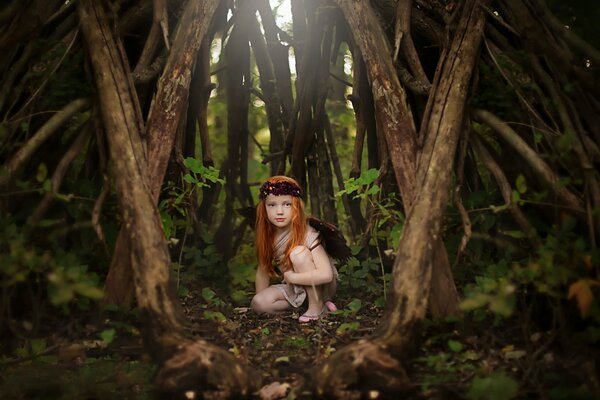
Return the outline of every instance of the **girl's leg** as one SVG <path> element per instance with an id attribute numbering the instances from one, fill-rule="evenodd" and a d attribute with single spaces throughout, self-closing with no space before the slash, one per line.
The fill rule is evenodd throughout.
<path id="1" fill-rule="evenodd" d="M 268 287 L 255 295 L 251 302 L 251 307 L 255 312 L 262 313 L 272 313 L 288 309 L 290 305 L 283 295 L 281 291 L 274 287 Z"/>
<path id="2" fill-rule="evenodd" d="M 304 246 L 297 246 L 290 254 L 290 259 L 292 262 L 293 268 L 295 272 L 308 272 L 316 270 L 316 267 L 309 249 Z M 319 286 L 311 285 L 304 286 L 307 293 L 308 303 L 308 309 L 306 313 L 308 315 L 315 316 L 320 315 L 323 310 L 323 304 L 322 285 Z"/>

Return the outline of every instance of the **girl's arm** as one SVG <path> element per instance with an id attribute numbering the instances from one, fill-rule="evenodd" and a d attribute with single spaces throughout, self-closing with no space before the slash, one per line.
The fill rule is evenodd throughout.
<path id="1" fill-rule="evenodd" d="M 298 254 L 298 260 L 293 264 L 296 270 L 300 269 L 300 272 L 287 271 L 284 275 L 286 282 L 303 286 L 312 285 L 321 285 L 333 281 L 333 272 L 329 257 L 322 245 L 320 245 L 311 251 L 305 248 L 301 254 Z"/>
<path id="2" fill-rule="evenodd" d="M 263 268 L 259 265 L 256 272 L 255 285 L 255 289 L 257 294 L 258 293 L 265 289 L 269 287 L 270 280 L 269 276 Z"/>

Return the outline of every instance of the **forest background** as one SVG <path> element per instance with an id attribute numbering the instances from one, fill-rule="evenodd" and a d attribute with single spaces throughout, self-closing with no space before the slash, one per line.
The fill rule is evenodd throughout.
<path id="1" fill-rule="evenodd" d="M 2 278 L 0 309 L 1 398 L 112 398 L 117 394 L 132 398 L 210 396 L 314 397 L 513 398 L 585 399 L 600 395 L 597 346 L 600 336 L 598 232 L 600 227 L 598 62 L 597 7 L 585 1 L 300 1 L 89 1 L 4 1 L 0 9 L 0 88 L 0 271 Z M 340 264 L 339 311 L 315 327 L 299 328 L 288 318 L 278 328 L 248 311 L 255 270 L 252 223 L 242 209 L 256 204 L 259 184 L 268 176 L 283 173 L 296 177 L 305 189 L 309 213 L 339 226 L 354 255 Z M 302 373 L 292 370 L 289 352 L 305 353 Z M 278 376 L 280 393 L 258 392 Z"/>

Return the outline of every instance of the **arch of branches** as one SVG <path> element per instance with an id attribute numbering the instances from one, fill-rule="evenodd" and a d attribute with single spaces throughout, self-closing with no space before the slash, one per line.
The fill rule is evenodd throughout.
<path id="1" fill-rule="evenodd" d="M 357 176 L 366 168 L 378 168 L 388 190 L 398 192 L 406 221 L 394 263 L 392 289 L 381 324 L 373 335 L 336 352 L 319 370 L 313 385 L 317 394 L 343 397 L 355 390 L 402 391 L 410 382 L 402 365 L 418 336 L 418 328 L 428 308 L 439 316 L 459 314 L 458 297 L 442 236 L 444 210 L 450 199 L 462 217 L 464 229 L 463 247 L 471 236 L 470 220 L 461 199 L 478 185 L 482 169 L 489 173 L 498 186 L 510 215 L 533 249 L 541 239 L 530 221 L 531 215 L 551 218 L 569 213 L 586 227 L 585 238 L 595 246 L 599 223 L 600 190 L 595 164 L 600 157 L 600 139 L 598 89 L 591 67 L 600 64 L 600 53 L 557 20 L 541 0 L 508 1 L 466 0 L 450 2 L 438 0 L 291 0 L 293 27 L 287 32 L 277 25 L 269 0 L 118 0 L 112 1 L 14 0 L 0 9 L 0 109 L 1 213 L 16 216 L 22 204 L 33 204 L 31 213 L 17 220 L 25 235 L 35 241 L 45 230 L 38 223 L 64 200 L 63 181 L 70 168 L 93 189 L 94 205 L 86 217 L 101 243 L 105 240 L 99 219 L 106 199 L 114 189 L 122 225 L 110 257 L 104 293 L 106 301 L 126 305 L 134 296 L 144 316 L 144 341 L 160 368 L 156 378 L 157 387 L 167 393 L 195 391 L 233 397 L 251 393 L 257 384 L 250 372 L 225 351 L 204 340 L 190 337 L 177 299 L 169 283 L 170 257 L 156 206 L 166 174 L 182 174 L 181 160 L 189 155 L 201 159 L 204 166 L 218 165 L 225 179 L 226 210 L 217 233 L 224 253 L 235 249 L 236 228 L 232 217 L 235 205 L 253 205 L 248 179 L 249 104 L 253 95 L 264 102 L 270 138 L 263 157 L 272 174 L 292 174 L 308 188 L 312 212 L 334 222 L 333 188 L 342 189 L 344 179 Z M 356 131 L 351 169 L 344 177 L 336 152 L 336 132 L 326 105 L 346 92 L 354 110 Z M 226 99 L 226 159 L 214 160 L 208 121 L 208 106 L 216 84 Z M 516 174 L 523 174 L 529 184 L 547 192 L 547 200 L 524 211 L 512 195 Z M 191 211 L 197 224 L 209 218 L 219 186 L 206 187 Z M 41 163 L 48 167 L 51 185 L 42 196 L 18 190 L 25 181 L 34 182 Z M 352 199 L 344 198 L 344 208 L 355 235 L 366 229 L 365 217 Z M 351 82 L 340 76 L 340 48 L 346 45 L 352 62 Z M 486 93 L 502 90 L 506 95 L 504 104 L 486 100 Z M 210 63 L 215 40 L 222 42 L 218 64 Z M 296 74 L 290 73 L 290 54 L 294 55 Z M 365 151 L 369 166 L 361 165 Z"/>

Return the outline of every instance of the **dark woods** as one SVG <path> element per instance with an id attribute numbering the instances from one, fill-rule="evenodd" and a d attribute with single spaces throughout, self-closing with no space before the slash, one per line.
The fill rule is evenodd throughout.
<path id="1" fill-rule="evenodd" d="M 240 251 L 252 224 L 234 211 L 255 204 L 255 183 L 268 175 L 287 173 L 302 182 L 311 214 L 341 227 L 349 242 L 360 247 L 358 257 L 379 257 L 392 277 L 383 318 L 372 335 L 337 351 L 316 370 L 313 393 L 340 398 L 359 392 L 402 393 L 412 385 L 406 368 L 426 317 L 458 317 L 477 308 L 502 315 L 508 294 L 536 324 L 529 301 L 541 302 L 557 330 L 599 324 L 597 239 L 600 231 L 600 189 L 597 170 L 600 139 L 597 70 L 600 54 L 583 29 L 567 28 L 543 0 L 507 1 L 364 0 L 292 1 L 290 26 L 281 26 L 269 0 L 7 1 L 0 9 L 0 215 L 0 260 L 3 285 L 0 312 L 2 339 L 7 343 L 40 331 L 48 312 L 77 298 L 101 300 L 102 304 L 130 305 L 133 299 L 141 312 L 145 345 L 157 364 L 156 387 L 164 393 L 216 393 L 224 397 L 247 396 L 259 387 L 253 373 L 230 353 L 191 334 L 173 286 L 172 263 L 179 263 L 185 246 L 201 249 L 214 245 L 223 266 Z M 497 279 L 494 286 L 477 287 L 478 277 Z M 265 142 L 257 134 L 267 126 L 269 134 Z M 565 15 L 578 11 L 552 8 Z M 343 119 L 351 104 L 352 120 Z"/>

